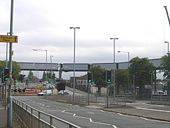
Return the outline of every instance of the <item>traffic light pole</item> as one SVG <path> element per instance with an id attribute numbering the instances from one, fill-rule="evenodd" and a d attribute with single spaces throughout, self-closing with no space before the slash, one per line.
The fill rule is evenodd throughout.
<path id="1" fill-rule="evenodd" d="M 89 95 L 90 92 L 90 83 L 88 83 L 88 106 L 90 104 L 90 100 L 89 102 L 90 98 L 89 99 L 90 95 L 89 97 L 90 93 Z"/>
<path id="2" fill-rule="evenodd" d="M 109 96 L 109 86 L 107 86 L 107 107 L 106 105 L 107 109 L 109 106 L 108 102 Z"/>

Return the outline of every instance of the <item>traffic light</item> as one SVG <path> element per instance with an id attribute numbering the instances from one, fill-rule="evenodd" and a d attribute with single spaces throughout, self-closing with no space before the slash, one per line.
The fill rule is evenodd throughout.
<path id="1" fill-rule="evenodd" d="M 90 72 L 88 72 L 88 83 L 92 83 L 92 73 Z"/>
<path id="2" fill-rule="evenodd" d="M 10 74 L 9 69 L 5 69 L 3 70 L 4 74 L 4 81 L 6 81 L 8 79 Z"/>
<path id="3" fill-rule="evenodd" d="M 111 82 L 112 78 L 112 74 L 111 71 L 106 71 L 106 81 L 107 83 L 111 83 L 112 81 Z"/>

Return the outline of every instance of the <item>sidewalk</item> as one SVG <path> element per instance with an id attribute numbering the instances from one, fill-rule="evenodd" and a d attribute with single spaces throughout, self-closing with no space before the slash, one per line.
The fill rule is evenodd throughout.
<path id="1" fill-rule="evenodd" d="M 6 128 L 7 121 L 6 123 L 7 119 L 7 118 L 6 114 L 7 116 L 6 111 L 4 107 L 4 105 L 3 107 L 0 101 L 0 128 Z"/>
<path id="2" fill-rule="evenodd" d="M 139 109 L 127 107 L 124 107 L 120 108 L 103 108 L 101 109 L 107 111 L 112 112 L 119 113 L 132 116 L 136 116 L 150 119 L 158 120 L 162 121 L 166 121 L 170 122 L 170 111 L 159 111 L 149 110 Z"/>
<path id="3" fill-rule="evenodd" d="M 140 108 L 138 109 L 134 108 L 126 105 L 127 106 L 122 106 L 118 105 L 120 106 L 116 105 L 111 107 L 112 108 L 107 108 L 103 106 L 96 104 L 91 104 L 88 106 L 85 107 L 98 109 L 111 112 L 118 113 L 131 116 L 134 116 L 150 119 L 164 121 L 170 122 L 170 111 L 158 110 L 151 110 L 147 109 L 149 110 L 141 109 Z"/>

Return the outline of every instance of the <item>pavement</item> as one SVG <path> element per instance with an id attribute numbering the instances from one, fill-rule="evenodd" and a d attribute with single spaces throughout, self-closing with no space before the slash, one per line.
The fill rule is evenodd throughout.
<path id="1" fill-rule="evenodd" d="M 112 112 L 119 113 L 132 116 L 136 116 L 145 118 L 150 119 L 163 121 L 167 121 L 170 122 L 170 112 L 156 111 L 151 110 L 147 110 L 132 108 L 120 108 L 122 109 L 118 108 L 113 108 L 115 109 L 111 108 L 104 108 L 103 110 Z"/>
<path id="2" fill-rule="evenodd" d="M 4 105 L 3 107 L 1 101 L 0 104 L 0 128 L 6 128 L 7 120 L 7 112 L 4 107 Z"/>
<path id="3" fill-rule="evenodd" d="M 143 108 L 137 107 L 137 108 L 130 106 L 126 105 L 126 106 L 115 105 L 111 105 L 113 106 L 108 108 L 99 106 L 99 105 L 92 104 L 86 107 L 91 108 L 93 108 L 100 109 L 105 111 L 117 113 L 125 115 L 134 116 L 135 116 L 147 119 L 151 119 L 155 120 L 164 121 L 170 122 L 170 111 L 166 110 L 152 109 Z"/>

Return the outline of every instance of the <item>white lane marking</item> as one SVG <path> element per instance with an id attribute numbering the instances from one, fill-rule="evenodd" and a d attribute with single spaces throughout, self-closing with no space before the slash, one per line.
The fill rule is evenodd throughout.
<path id="1" fill-rule="evenodd" d="M 119 128 L 115 125 L 112 125 L 113 128 Z"/>
<path id="2" fill-rule="evenodd" d="M 144 117 L 140 117 L 141 119 L 146 120 L 151 120 L 149 119 Z"/>
<path id="3" fill-rule="evenodd" d="M 123 114 L 121 113 L 116 113 L 121 116 L 133 117 L 135 116 Z"/>
<path id="4" fill-rule="evenodd" d="M 111 126 L 114 128 L 117 128 L 117 126 L 110 124 L 106 123 L 98 122 L 93 121 L 91 118 L 84 117 L 82 116 L 78 116 L 74 113 L 66 112 L 66 110 L 61 111 L 64 113 L 71 114 L 74 116 L 72 117 L 83 118 L 88 120 L 92 123 L 104 125 Z"/>
<path id="5" fill-rule="evenodd" d="M 91 119 L 91 118 L 89 119 L 91 123 L 99 124 L 103 125 L 107 125 L 108 126 L 113 125 L 111 124 L 99 122 L 96 122 Z"/>
<path id="6" fill-rule="evenodd" d="M 118 113 L 117 112 L 118 115 L 125 116 L 124 114 Z"/>
<path id="7" fill-rule="evenodd" d="M 92 122 L 92 120 L 93 119 L 89 118 L 89 121 Z"/>
<path id="8" fill-rule="evenodd" d="M 68 114 L 70 114 L 74 117 L 86 119 L 88 120 L 90 118 L 79 116 L 78 116 L 74 113 L 66 112 L 66 110 L 64 110 L 61 112 Z"/>
<path id="9" fill-rule="evenodd" d="M 105 112 L 106 111 L 100 110 L 101 112 Z"/>
<path id="10" fill-rule="evenodd" d="M 164 110 L 154 109 L 144 108 L 140 107 L 136 107 L 136 109 L 146 110 L 151 111 L 166 112 L 170 113 L 170 111 Z"/>

